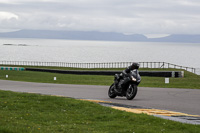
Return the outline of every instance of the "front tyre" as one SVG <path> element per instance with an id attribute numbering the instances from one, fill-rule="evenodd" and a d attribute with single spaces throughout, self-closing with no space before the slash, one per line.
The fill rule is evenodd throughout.
<path id="1" fill-rule="evenodd" d="M 126 92 L 126 98 L 129 100 L 131 100 L 136 96 L 137 92 L 137 85 L 129 85 L 129 86 Z"/>
<path id="2" fill-rule="evenodd" d="M 110 98 L 114 98 L 118 95 L 115 94 L 114 87 L 114 82 L 110 87 L 108 91 L 108 95 Z"/>

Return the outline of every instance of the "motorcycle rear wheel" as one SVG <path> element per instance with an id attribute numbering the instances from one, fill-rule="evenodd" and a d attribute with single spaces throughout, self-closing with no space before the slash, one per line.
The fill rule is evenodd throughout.
<path id="1" fill-rule="evenodd" d="M 136 96 L 138 88 L 137 89 L 137 85 L 129 85 L 129 86 L 126 92 L 126 98 L 129 100 L 131 100 Z"/>
<path id="2" fill-rule="evenodd" d="M 118 95 L 115 94 L 114 88 L 114 84 L 112 84 L 109 89 L 108 91 L 108 95 L 110 98 L 114 98 Z"/>

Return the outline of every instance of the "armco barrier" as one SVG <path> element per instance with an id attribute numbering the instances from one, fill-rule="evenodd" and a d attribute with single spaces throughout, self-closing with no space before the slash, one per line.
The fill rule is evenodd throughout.
<path id="1" fill-rule="evenodd" d="M 184 71 L 141 71 L 139 72 L 141 76 L 145 76 L 160 77 L 177 77 L 175 78 L 179 77 L 178 78 L 184 77 Z"/>
<path id="2" fill-rule="evenodd" d="M 46 69 L 30 68 L 26 68 L 27 71 L 31 71 L 48 72 L 54 73 L 71 74 L 88 75 L 112 75 L 121 73 L 123 71 L 85 71 L 69 70 L 58 70 Z M 184 77 L 184 75 L 183 71 L 139 71 L 139 73 L 141 76 L 145 76 L 162 77 Z"/>
<path id="3" fill-rule="evenodd" d="M 20 71 L 24 71 L 26 69 L 22 67 L 5 67 L 1 66 L 0 69 L 1 70 L 11 70 Z"/>

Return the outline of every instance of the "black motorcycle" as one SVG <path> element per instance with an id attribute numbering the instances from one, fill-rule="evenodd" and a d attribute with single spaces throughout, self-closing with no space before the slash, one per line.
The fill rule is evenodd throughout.
<path id="1" fill-rule="evenodd" d="M 140 78 L 139 72 L 136 68 L 135 70 L 133 70 L 126 76 L 125 77 L 122 73 L 120 74 L 115 74 L 114 78 L 114 82 L 110 87 L 108 92 L 108 96 L 111 98 L 115 98 L 117 96 L 122 96 L 120 97 L 127 96 L 125 97 L 129 100 L 131 100 L 136 96 L 138 88 L 137 87 L 141 81 L 141 76 Z M 124 80 L 128 81 L 124 84 Z"/>

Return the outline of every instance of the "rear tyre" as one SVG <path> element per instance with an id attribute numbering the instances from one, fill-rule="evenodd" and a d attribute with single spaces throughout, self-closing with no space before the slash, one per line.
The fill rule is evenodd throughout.
<path id="1" fill-rule="evenodd" d="M 129 100 L 131 100 L 136 96 L 137 92 L 137 85 L 129 85 L 129 86 L 126 92 L 126 98 Z"/>
<path id="2" fill-rule="evenodd" d="M 115 94 L 114 87 L 114 82 L 110 87 L 108 91 L 108 95 L 110 98 L 114 98 L 118 95 Z"/>

